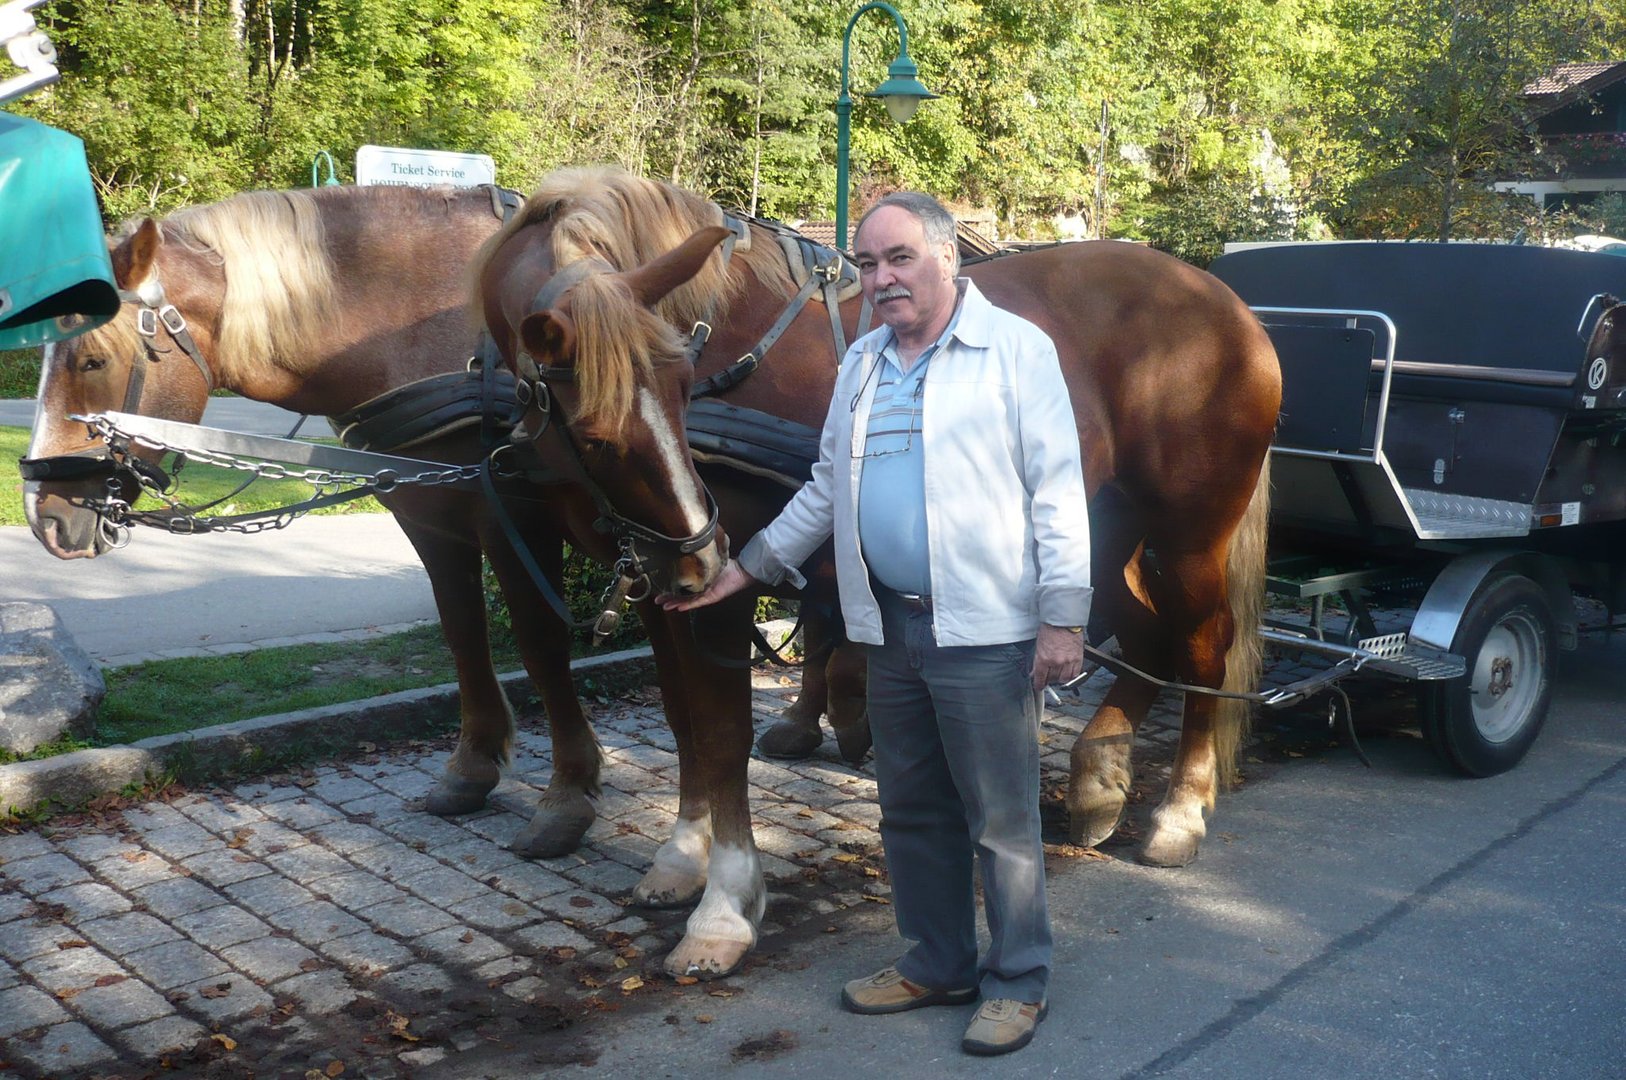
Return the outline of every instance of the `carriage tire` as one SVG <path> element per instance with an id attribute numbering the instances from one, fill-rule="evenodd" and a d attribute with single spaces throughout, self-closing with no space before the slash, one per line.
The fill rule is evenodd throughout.
<path id="1" fill-rule="evenodd" d="M 1525 576 L 1508 573 L 1489 578 L 1471 600 L 1449 650 L 1467 660 L 1466 677 L 1427 691 L 1423 699 L 1423 733 L 1445 765 L 1469 776 L 1484 777 L 1507 771 L 1519 763 L 1535 740 L 1545 720 L 1551 700 L 1556 649 L 1555 622 L 1545 590 Z"/>

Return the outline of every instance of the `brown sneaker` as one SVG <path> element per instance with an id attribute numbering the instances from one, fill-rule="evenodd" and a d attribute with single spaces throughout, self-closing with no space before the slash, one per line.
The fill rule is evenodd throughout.
<path id="1" fill-rule="evenodd" d="M 914 983 L 902 976 L 895 967 L 887 967 L 867 977 L 846 983 L 842 993 L 842 1004 L 851 1012 L 868 1015 L 895 1013 L 928 1006 L 965 1004 L 975 1000 L 978 991 L 975 987 L 951 990 L 927 988 Z"/>
<path id="2" fill-rule="evenodd" d="M 1032 1040 L 1039 1022 L 1043 1020 L 1047 1012 L 1047 1003 L 1026 1003 L 1008 999 L 990 999 L 983 1002 L 967 1029 L 962 1042 L 962 1049 L 967 1053 L 984 1056 L 999 1055 L 1023 1048 Z"/>

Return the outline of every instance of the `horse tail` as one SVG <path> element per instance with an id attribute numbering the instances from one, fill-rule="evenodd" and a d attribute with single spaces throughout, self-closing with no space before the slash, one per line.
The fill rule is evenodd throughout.
<path id="1" fill-rule="evenodd" d="M 1263 667 L 1264 653 L 1261 632 L 1265 597 L 1266 553 L 1270 490 L 1270 459 L 1267 453 L 1261 466 L 1253 495 L 1229 546 L 1227 566 L 1228 598 L 1233 627 L 1233 641 L 1227 653 L 1223 690 L 1251 694 L 1258 686 Z M 1216 765 L 1222 785 L 1231 786 L 1237 780 L 1240 750 L 1249 732 L 1253 709 L 1251 701 L 1223 697 L 1218 703 L 1215 738 Z"/>

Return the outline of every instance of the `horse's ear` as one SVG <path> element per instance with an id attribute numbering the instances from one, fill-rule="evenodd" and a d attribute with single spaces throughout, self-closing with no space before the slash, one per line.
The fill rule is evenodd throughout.
<path id="1" fill-rule="evenodd" d="M 568 315 L 556 309 L 534 312 L 526 316 L 519 327 L 519 335 L 526 350 L 540 366 L 561 366 L 573 360 L 575 335 L 573 322 Z"/>
<path id="2" fill-rule="evenodd" d="M 692 278 L 702 267 L 714 248 L 730 235 L 730 230 L 721 226 L 710 226 L 698 230 L 672 251 L 621 275 L 636 299 L 646 307 L 652 307 L 678 286 Z"/>
<path id="3" fill-rule="evenodd" d="M 162 243 L 161 233 L 156 221 L 150 217 L 143 220 L 134 232 L 122 243 L 115 246 L 111 253 L 115 279 L 120 288 L 134 289 L 149 277 L 156 261 L 158 249 Z"/>

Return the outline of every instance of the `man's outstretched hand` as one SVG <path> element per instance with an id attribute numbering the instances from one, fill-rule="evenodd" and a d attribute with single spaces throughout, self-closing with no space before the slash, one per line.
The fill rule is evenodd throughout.
<path id="1" fill-rule="evenodd" d="M 714 604 L 738 592 L 761 584 L 743 569 L 737 560 L 731 558 L 721 572 L 704 593 L 682 597 L 662 593 L 656 599 L 660 606 L 667 611 L 685 611 Z"/>

